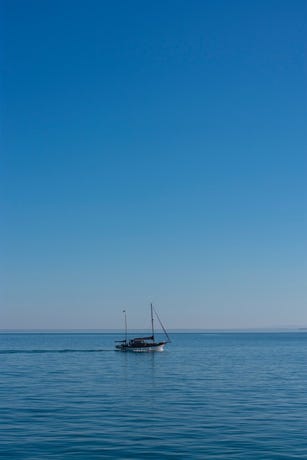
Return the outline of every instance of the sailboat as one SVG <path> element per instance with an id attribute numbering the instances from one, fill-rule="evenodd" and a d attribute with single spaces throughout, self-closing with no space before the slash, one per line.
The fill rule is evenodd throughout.
<path id="1" fill-rule="evenodd" d="M 116 350 L 121 351 L 146 352 L 150 352 L 157 351 L 161 352 L 164 350 L 164 346 L 171 341 L 169 336 L 162 323 L 156 311 L 151 302 L 150 306 L 151 318 L 151 325 L 152 335 L 144 337 L 138 337 L 128 340 L 127 333 L 127 319 L 126 310 L 123 310 L 125 322 L 125 339 L 118 341 L 116 341 L 117 345 L 115 346 Z M 154 312 L 161 326 L 166 337 L 165 341 L 155 342 L 154 319 Z"/>

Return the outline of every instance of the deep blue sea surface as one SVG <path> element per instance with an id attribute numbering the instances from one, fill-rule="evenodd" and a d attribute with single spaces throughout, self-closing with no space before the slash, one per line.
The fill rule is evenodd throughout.
<path id="1" fill-rule="evenodd" d="M 7 459 L 160 459 L 307 459 L 307 332 L 295 333 L 206 333 L 172 334 L 173 343 L 169 344 L 163 353 L 123 353 L 113 351 L 113 341 L 121 337 L 115 334 L 0 334 L 0 458 Z"/>

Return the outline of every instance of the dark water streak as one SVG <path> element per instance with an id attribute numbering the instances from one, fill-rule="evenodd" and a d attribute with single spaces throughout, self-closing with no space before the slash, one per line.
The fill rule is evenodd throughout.
<path id="1" fill-rule="evenodd" d="M 14 350 L 7 349 L 9 350 L 0 350 L 0 354 L 30 354 L 57 353 L 95 353 L 113 351 L 112 349 L 59 349 L 53 349 L 55 350 L 50 349 L 40 350 L 41 349 L 25 350 Z"/>

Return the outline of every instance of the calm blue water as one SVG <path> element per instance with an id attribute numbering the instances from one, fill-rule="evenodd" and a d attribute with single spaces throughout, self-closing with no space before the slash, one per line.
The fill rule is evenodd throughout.
<path id="1" fill-rule="evenodd" d="M 307 459 L 307 333 L 222 333 L 218 334 L 172 334 L 173 341 L 164 353 L 123 353 L 113 351 L 113 340 L 120 337 L 114 334 L 0 334 L 0 457 L 4 459 L 206 459 Z"/>

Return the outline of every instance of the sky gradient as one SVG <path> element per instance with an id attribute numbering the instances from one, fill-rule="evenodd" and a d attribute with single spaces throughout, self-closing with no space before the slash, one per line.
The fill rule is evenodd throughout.
<path id="1" fill-rule="evenodd" d="M 137 328 L 148 326 L 149 302 L 153 302 L 169 328 L 233 328 L 307 325 L 306 126 L 306 37 L 307 1 L 271 1 L 107 1 L 9 0 L 2 2 L 2 100 L 1 209 L 1 328 L 117 328 L 122 326 L 122 308 L 127 310 L 130 325 Z"/>

